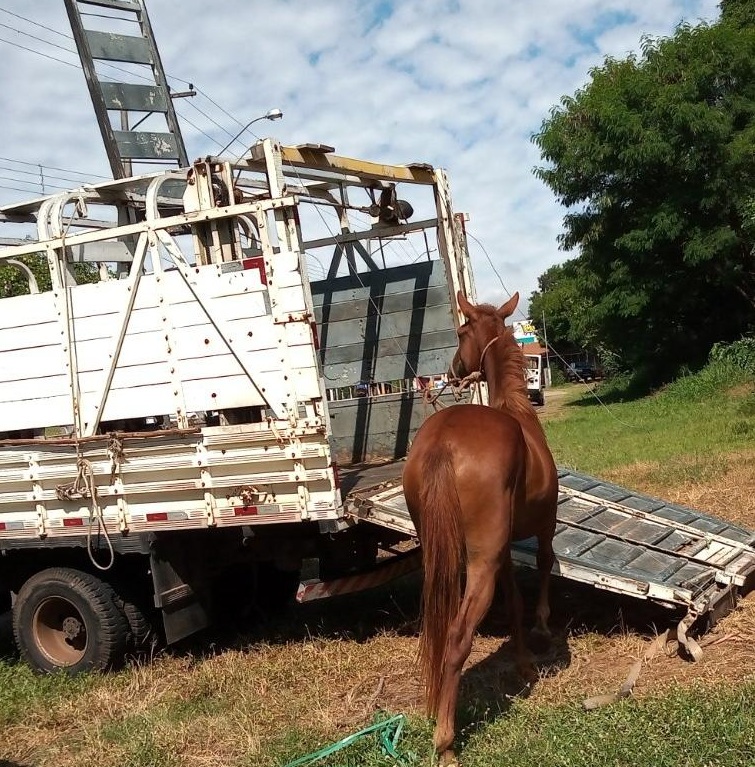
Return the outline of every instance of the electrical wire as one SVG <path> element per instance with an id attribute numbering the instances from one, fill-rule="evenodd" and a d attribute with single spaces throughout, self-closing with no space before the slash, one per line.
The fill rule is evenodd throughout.
<path id="1" fill-rule="evenodd" d="M 39 171 L 31 171 L 18 169 L 3 165 L 0 165 L 0 170 L 11 172 L 17 174 L 33 176 L 40 180 L 35 182 L 19 179 L 17 180 L 25 183 L 35 183 L 41 186 L 43 183 Z M 83 180 L 70 177 L 66 177 L 42 173 L 42 177 L 44 178 L 44 185 L 47 186 L 47 180 L 67 181 L 77 184 L 81 184 Z"/>
<path id="2" fill-rule="evenodd" d="M 405 351 L 398 342 L 396 336 L 391 335 L 390 340 L 396 347 L 400 355 L 405 357 L 406 361 L 405 363 L 415 379 L 419 377 L 418 371 L 409 361 Z M 394 332 L 399 330 L 393 322 L 389 320 L 386 323 L 386 317 L 380 309 L 375 300 L 372 296 L 368 294 L 368 302 L 374 309 L 381 322 L 385 322 Z M 330 226 L 322 212 L 319 205 L 314 206 L 327 230 L 331 237 L 336 238 L 337 234 L 331 230 Z M 304 187 L 306 186 L 295 165 L 289 163 L 292 170 L 299 183 Z M 368 289 L 361 277 L 359 272 L 355 269 L 352 273 L 363 289 Z"/>
<path id="3" fill-rule="evenodd" d="M 0 161 L 8 162 L 30 166 L 37 168 L 41 167 L 66 173 L 74 174 L 83 176 L 87 178 L 100 178 L 109 180 L 111 178 L 102 175 L 78 171 L 71 169 L 53 166 L 6 157 L 0 157 Z"/>
<path id="4" fill-rule="evenodd" d="M 21 192 L 26 194 L 30 193 L 34 193 L 40 190 L 24 189 L 17 187 L 6 185 L 0 185 L 0 189 L 10 190 L 15 191 Z M 4 207 L 1 204 L 0 207 Z"/>
<path id="5" fill-rule="evenodd" d="M 10 181 L 25 184 L 33 187 L 37 186 L 40 187 L 40 194 L 41 192 L 41 182 L 35 183 L 21 179 L 5 176 L 0 175 L 0 179 L 6 181 Z M 50 188 L 55 189 L 64 190 L 69 187 L 52 184 L 45 184 L 45 186 L 49 186 Z"/>
<path id="6" fill-rule="evenodd" d="M 11 11 L 4 8 L 0 7 L 0 12 L 2 12 L 38 27 L 62 37 L 72 39 L 72 37 L 55 29 Z"/>
<path id="7" fill-rule="evenodd" d="M 219 110 L 240 126 L 244 125 L 241 121 L 221 106 L 203 90 L 190 81 L 167 73 L 165 77 L 187 85 L 193 88 Z M 0 26 L 78 57 L 77 50 L 65 47 L 17 28 L 0 22 Z M 2 12 L 59 36 L 67 40 L 74 40 L 73 36 L 61 32 L 50 27 L 4 8 L 0 8 Z M 82 68 L 80 63 L 72 63 L 31 48 L 22 45 L 13 41 L 0 38 L 0 42 L 5 42 L 18 48 L 78 69 Z M 105 61 L 97 61 L 98 67 L 106 67 L 152 84 L 156 81 L 151 78 L 144 75 Z M 217 128 L 230 136 L 233 135 L 228 129 L 209 114 L 190 101 L 190 105 L 199 112 Z M 184 116 L 180 116 L 194 129 L 219 146 L 223 145 Z M 106 16 L 115 20 L 129 20 L 114 16 Z M 113 77 L 104 72 L 103 77 Z"/>
<path id="8" fill-rule="evenodd" d="M 480 240 L 473 235 L 467 230 L 466 235 L 476 243 L 481 249 L 485 255 L 493 271 L 498 278 L 503 289 L 509 297 L 513 297 L 511 293 L 505 285 L 498 271 L 492 261 L 487 251 Z M 610 407 L 606 405 L 596 392 L 592 388 L 588 388 L 588 391 L 604 409 L 608 412 L 611 417 L 619 423 L 630 428 L 640 428 L 637 426 L 624 421 L 614 414 Z M 569 364 L 562 355 L 549 343 L 546 353 L 550 351 L 565 365 Z M 523 319 L 529 320 L 518 306 L 517 311 Z M 579 377 L 582 383 L 587 387 L 587 382 Z"/>
<path id="9" fill-rule="evenodd" d="M 222 143 L 208 134 L 204 130 L 200 128 L 190 120 L 182 113 L 174 107 L 177 115 L 180 116 L 183 121 L 210 140 L 211 141 L 218 146 L 222 148 Z"/>
<path id="10" fill-rule="evenodd" d="M 80 70 L 81 68 L 80 64 L 76 64 L 62 60 L 62 59 L 46 54 L 42 52 L 22 45 L 16 42 L 5 39 L 0 36 L 0 41 L 11 45 L 18 48 L 57 62 Z"/>

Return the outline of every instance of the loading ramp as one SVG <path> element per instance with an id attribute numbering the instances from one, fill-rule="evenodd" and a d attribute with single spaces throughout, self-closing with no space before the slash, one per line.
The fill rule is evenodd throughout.
<path id="1" fill-rule="evenodd" d="M 692 623 L 703 621 L 707 629 L 735 607 L 738 596 L 750 590 L 755 582 L 755 532 L 685 506 L 664 501 L 570 469 L 559 468 L 558 522 L 554 538 L 555 574 L 613 592 L 657 603 L 672 608 L 686 608 L 686 614 L 678 628 L 682 638 Z M 352 517 L 411 535 L 415 533 L 403 494 L 400 475 L 403 461 L 344 473 L 343 488 Z M 534 538 L 513 544 L 513 558 L 518 564 L 535 568 L 537 544 Z"/>

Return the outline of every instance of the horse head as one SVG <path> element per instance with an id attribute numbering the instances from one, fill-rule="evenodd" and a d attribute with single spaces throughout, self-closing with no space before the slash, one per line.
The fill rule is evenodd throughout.
<path id="1" fill-rule="evenodd" d="M 475 305 L 469 302 L 460 290 L 457 295 L 459 307 L 467 321 L 458 328 L 459 345 L 450 367 L 450 375 L 459 378 L 464 378 L 474 372 L 482 370 L 485 354 L 490 345 L 505 333 L 505 320 L 512 315 L 518 305 L 519 297 L 518 292 L 514 293 L 508 301 L 498 308 L 485 304 Z"/>

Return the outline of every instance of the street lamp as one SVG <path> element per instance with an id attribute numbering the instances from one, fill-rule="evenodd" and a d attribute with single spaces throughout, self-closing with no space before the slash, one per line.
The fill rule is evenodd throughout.
<path id="1" fill-rule="evenodd" d="M 272 121 L 283 118 L 283 112 L 278 107 L 270 110 L 264 115 L 255 118 L 245 125 L 217 155 L 222 155 L 253 123 L 266 119 Z"/>

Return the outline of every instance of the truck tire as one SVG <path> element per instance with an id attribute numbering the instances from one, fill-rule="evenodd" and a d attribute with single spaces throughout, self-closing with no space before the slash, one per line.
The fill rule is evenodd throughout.
<path id="1" fill-rule="evenodd" d="M 103 671 L 118 665 L 123 661 L 129 635 L 129 625 L 124 613 L 117 604 L 117 598 L 110 585 L 87 573 L 72 568 L 48 568 L 29 578 L 20 589 L 13 608 L 13 626 L 16 643 L 22 658 L 37 671 L 47 673 L 62 670 L 70 674 L 88 671 Z"/>
<path id="2" fill-rule="evenodd" d="M 157 643 L 158 639 L 151 620 L 137 603 L 132 601 L 124 601 L 122 604 L 123 611 L 128 623 L 129 629 L 129 640 L 127 646 L 127 651 L 139 654 L 143 654 L 149 652 Z"/>

